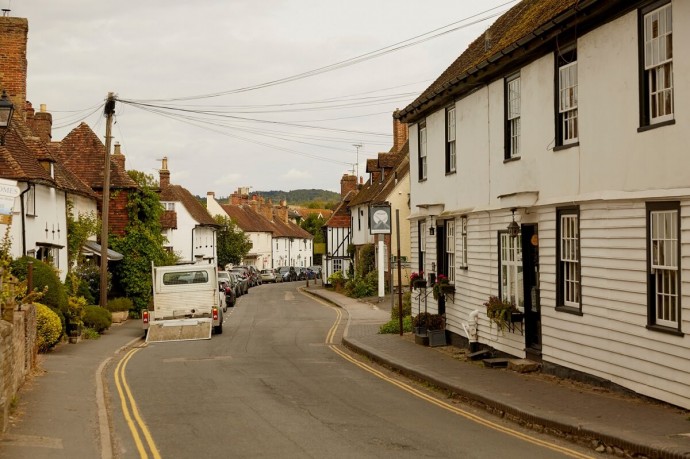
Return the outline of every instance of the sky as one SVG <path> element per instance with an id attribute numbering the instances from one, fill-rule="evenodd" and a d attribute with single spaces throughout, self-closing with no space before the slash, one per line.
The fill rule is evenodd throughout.
<path id="1" fill-rule="evenodd" d="M 408 105 L 446 69 L 494 20 L 518 2 L 505 0 L 432 0 L 422 3 L 410 0 L 193 0 L 120 0 L 113 2 L 86 0 L 0 0 L 0 7 L 11 10 L 8 15 L 29 19 L 27 97 L 37 111 L 42 103 L 53 116 L 53 140 L 60 140 L 81 122 L 86 122 L 104 142 L 105 134 L 104 102 L 110 91 L 117 97 L 112 134 L 126 158 L 126 167 L 158 177 L 162 157 L 167 157 L 172 182 L 202 197 L 212 190 L 217 197 L 229 195 L 239 187 L 249 187 L 251 191 L 323 189 L 339 192 L 342 174 L 353 173 L 366 177 L 366 160 L 392 148 L 393 112 Z"/>

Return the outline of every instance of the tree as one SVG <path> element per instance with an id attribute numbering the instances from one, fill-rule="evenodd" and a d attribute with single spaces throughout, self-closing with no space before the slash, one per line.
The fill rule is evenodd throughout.
<path id="1" fill-rule="evenodd" d="M 164 210 L 157 193 L 154 188 L 157 184 L 152 176 L 138 171 L 128 171 L 129 176 L 136 181 L 140 187 L 138 191 L 130 192 L 128 202 L 128 211 L 129 221 L 123 237 L 112 237 L 111 244 L 113 249 L 127 255 L 115 266 L 113 280 L 116 291 L 120 291 L 132 300 L 136 309 L 144 309 L 148 304 L 152 296 L 151 261 L 157 266 L 173 265 L 179 257 L 165 249 L 164 245 L 165 241 L 160 220 Z"/>
<path id="2" fill-rule="evenodd" d="M 307 231 L 314 236 L 313 243 L 319 243 L 324 242 L 324 238 L 323 233 L 321 228 L 325 223 L 325 219 L 319 215 L 315 213 L 311 213 L 300 224 L 301 228 Z"/>
<path id="3" fill-rule="evenodd" d="M 222 225 L 217 234 L 217 248 L 218 264 L 222 267 L 229 263 L 234 264 L 239 264 L 253 246 L 248 237 L 233 221 L 226 216 L 217 215 L 213 218 L 217 224 Z"/>
<path id="4" fill-rule="evenodd" d="M 73 270 L 77 265 L 81 264 L 81 250 L 89 237 L 99 234 L 101 223 L 94 212 L 86 213 L 78 213 L 75 219 L 73 204 L 70 200 L 67 204 L 67 231 L 68 259 L 68 271 Z"/>

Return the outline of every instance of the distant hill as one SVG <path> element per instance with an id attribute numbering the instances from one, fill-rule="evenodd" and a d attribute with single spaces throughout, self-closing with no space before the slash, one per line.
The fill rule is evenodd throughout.
<path id="1" fill-rule="evenodd" d="M 285 199 L 289 205 L 305 205 L 311 202 L 319 201 L 325 203 L 337 203 L 340 199 L 340 194 L 335 192 L 319 189 L 299 189 L 286 192 L 284 191 L 260 191 L 252 192 L 252 194 L 257 194 L 267 199 L 271 199 L 275 204 Z"/>

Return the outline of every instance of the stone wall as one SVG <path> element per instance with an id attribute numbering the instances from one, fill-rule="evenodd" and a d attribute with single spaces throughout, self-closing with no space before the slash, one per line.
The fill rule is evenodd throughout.
<path id="1" fill-rule="evenodd" d="M 0 320 L 0 431 L 4 432 L 7 427 L 11 407 L 17 393 L 36 364 L 36 309 L 34 305 L 22 305 L 20 309 L 14 311 L 12 321 Z"/>

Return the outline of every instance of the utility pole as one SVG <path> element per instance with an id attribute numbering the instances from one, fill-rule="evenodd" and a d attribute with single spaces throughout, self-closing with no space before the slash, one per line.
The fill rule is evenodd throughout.
<path id="1" fill-rule="evenodd" d="M 111 133 L 113 117 L 115 110 L 115 100 L 114 93 L 109 92 L 105 105 L 104 112 L 106 119 L 105 148 L 104 165 L 104 173 L 102 199 L 102 220 L 101 243 L 100 291 L 100 306 L 104 308 L 107 306 L 108 266 L 108 236 L 109 230 L 108 226 L 110 185 L 110 159 Z"/>
<path id="2" fill-rule="evenodd" d="M 357 162 L 356 164 L 357 180 L 359 180 L 359 149 L 363 147 L 363 144 L 353 144 L 354 147 L 356 147 L 356 151 L 357 155 L 356 158 Z"/>

